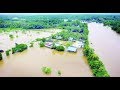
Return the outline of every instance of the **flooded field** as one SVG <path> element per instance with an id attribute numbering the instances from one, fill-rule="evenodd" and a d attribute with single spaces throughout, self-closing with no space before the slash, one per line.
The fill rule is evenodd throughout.
<path id="1" fill-rule="evenodd" d="M 62 52 L 61 52 L 44 47 L 39 48 L 37 41 L 34 45 L 34 47 L 28 48 L 30 49 L 24 51 L 20 53 L 12 54 L 9 56 L 7 58 L 3 52 L 3 59 L 4 60 L 0 61 L 0 76 L 3 77 L 30 77 L 58 77 L 57 71 L 60 70 L 61 72 L 61 76 L 64 77 L 93 77 L 92 73 L 87 62 L 87 61 L 83 55 L 82 50 L 83 49 L 79 49 L 77 53 L 71 53 L 66 51 Z M 14 46 L 16 42 L 19 43 L 28 43 L 33 40 L 37 38 L 43 37 L 47 37 L 51 35 L 51 34 L 55 34 L 57 32 L 42 32 L 38 33 L 38 31 L 35 32 L 31 31 L 29 32 L 28 30 L 28 34 L 17 33 L 19 34 L 18 38 L 14 38 L 12 41 L 10 40 L 8 35 L 6 34 L 0 34 L 0 49 L 6 50 L 9 49 Z M 42 72 L 41 68 L 45 66 L 50 67 L 52 68 L 52 72 L 51 75 L 46 75 Z M 59 33 L 59 30 L 58 31 Z"/>
<path id="2" fill-rule="evenodd" d="M 90 44 L 92 48 L 96 49 L 95 50 L 95 53 L 98 54 L 98 55 L 101 59 L 103 63 L 104 63 L 106 68 L 110 75 L 111 76 L 116 77 L 120 76 L 120 69 L 119 71 L 120 65 L 120 54 L 119 56 L 120 52 L 120 35 L 115 32 L 116 31 L 111 30 L 111 28 L 107 26 L 103 26 L 103 24 L 94 23 L 90 23 L 88 24 L 89 34 L 89 39 L 90 43 L 93 43 L 91 44 Z"/>

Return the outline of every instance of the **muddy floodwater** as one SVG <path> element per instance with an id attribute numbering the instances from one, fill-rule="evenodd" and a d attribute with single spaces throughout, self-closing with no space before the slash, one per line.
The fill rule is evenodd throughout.
<path id="1" fill-rule="evenodd" d="M 0 77 L 60 77 L 57 73 L 59 69 L 61 72 L 61 77 L 93 77 L 92 73 L 87 62 L 86 58 L 83 56 L 82 49 L 78 49 L 77 53 L 71 53 L 66 51 L 62 52 L 57 52 L 59 51 L 54 50 L 44 47 L 39 48 L 37 41 L 35 44 L 34 42 L 34 47 L 28 48 L 28 50 L 26 50 L 20 53 L 11 54 L 10 56 L 6 57 L 4 53 L 3 55 L 3 59 L 4 60 L 0 61 Z M 14 43 L 12 42 L 19 42 L 20 40 L 27 43 L 30 39 L 26 36 L 26 38 L 18 39 L 20 38 L 21 38 L 20 35 L 17 40 L 16 38 L 15 40 L 17 41 L 9 41 L 7 36 L 1 34 L 0 38 L 1 37 L 2 37 L 1 46 L 0 48 L 6 50 L 12 46 L 14 46 Z M 52 68 L 52 72 L 51 75 L 46 75 L 42 72 L 41 68 L 45 66 L 50 67 Z M 39 33 L 40 36 L 45 37 L 48 35 L 52 35 L 50 34 L 45 34 L 41 32 L 42 33 Z M 36 34 L 34 38 L 34 36 L 32 33 L 32 40 L 36 38 L 37 36 Z M 5 37 L 6 39 L 8 41 L 5 41 Z"/>
<path id="2" fill-rule="evenodd" d="M 93 23 L 88 23 L 89 35 L 89 40 L 91 44 L 92 42 L 91 47 L 95 49 L 95 53 L 98 54 L 98 55 L 101 59 L 110 75 L 110 76 L 115 77 L 119 77 L 120 75 L 120 35 L 115 32 L 116 31 L 111 30 L 111 28 L 107 26 L 103 26 L 103 24 Z"/>

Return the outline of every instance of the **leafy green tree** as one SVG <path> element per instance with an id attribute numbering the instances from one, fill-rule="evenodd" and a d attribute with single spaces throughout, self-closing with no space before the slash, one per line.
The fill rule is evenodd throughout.
<path id="1" fill-rule="evenodd" d="M 39 47 L 44 47 L 45 45 L 45 44 L 42 40 L 39 45 L 41 46 Z"/>
<path id="2" fill-rule="evenodd" d="M 12 48 L 12 54 L 13 54 L 17 52 L 22 52 L 28 48 L 29 47 L 25 44 L 17 44 L 16 47 Z"/>
<path id="3" fill-rule="evenodd" d="M 62 46 L 57 46 L 56 49 L 58 51 L 64 51 L 66 49 Z"/>

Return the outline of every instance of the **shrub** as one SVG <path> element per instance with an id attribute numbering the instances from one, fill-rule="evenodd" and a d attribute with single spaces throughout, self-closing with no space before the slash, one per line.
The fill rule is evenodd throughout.
<path id="1" fill-rule="evenodd" d="M 51 74 L 52 70 L 50 67 L 42 67 L 42 72 L 46 74 Z"/>
<path id="2" fill-rule="evenodd" d="M 2 60 L 2 54 L 0 52 L 0 60 Z"/>
<path id="3" fill-rule="evenodd" d="M 41 41 L 41 38 L 37 38 L 36 41 Z"/>
<path id="4" fill-rule="evenodd" d="M 52 35 L 52 39 L 56 39 L 56 35 Z"/>
<path id="5" fill-rule="evenodd" d="M 45 45 L 45 43 L 41 41 L 39 45 L 41 46 L 39 47 L 44 47 Z"/>
<path id="6" fill-rule="evenodd" d="M 21 52 L 27 49 L 28 48 L 26 44 L 17 44 L 16 47 L 12 48 L 12 54 L 16 53 L 17 52 Z"/>
<path id="7" fill-rule="evenodd" d="M 95 54 L 91 54 L 88 56 L 88 60 L 99 60 L 99 57 Z"/>
<path id="8" fill-rule="evenodd" d="M 9 36 L 12 40 L 14 37 L 11 33 Z"/>
<path id="9" fill-rule="evenodd" d="M 44 38 L 40 39 L 44 42 L 46 41 L 46 38 Z"/>
<path id="10" fill-rule="evenodd" d="M 18 38 L 18 35 L 16 35 L 16 38 Z"/>
<path id="11" fill-rule="evenodd" d="M 29 47 L 33 47 L 33 44 L 35 43 L 31 42 Z"/>
<path id="12" fill-rule="evenodd" d="M 88 45 L 85 45 L 83 49 L 83 52 L 84 56 L 89 56 L 90 52 L 93 53 L 93 52 Z"/>
<path id="13" fill-rule="evenodd" d="M 98 69 L 94 69 L 92 70 L 94 75 L 97 77 L 110 77 L 108 73 L 107 72 L 103 66 L 102 68 L 104 69 L 100 70 Z M 100 68 L 101 68 L 101 67 L 100 66 Z"/>
<path id="14" fill-rule="evenodd" d="M 69 42 L 65 43 L 65 46 L 68 47 L 72 45 L 72 42 Z"/>
<path id="15" fill-rule="evenodd" d="M 93 61 L 93 60 L 89 62 L 89 64 L 92 70 L 93 69 L 99 69 L 102 65 L 103 67 L 103 63 L 100 61 L 97 60 Z"/>
<path id="16" fill-rule="evenodd" d="M 58 51 L 64 51 L 66 49 L 62 46 L 57 46 L 56 49 Z"/>
<path id="17" fill-rule="evenodd" d="M 9 52 L 12 51 L 10 49 L 6 51 L 6 56 L 9 56 Z"/>
<path id="18" fill-rule="evenodd" d="M 61 72 L 62 71 L 58 70 L 58 75 L 61 76 Z"/>

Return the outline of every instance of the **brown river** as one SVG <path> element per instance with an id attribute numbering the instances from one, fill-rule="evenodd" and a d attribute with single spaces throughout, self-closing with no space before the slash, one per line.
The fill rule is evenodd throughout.
<path id="1" fill-rule="evenodd" d="M 111 77 L 119 77 L 120 75 L 120 69 L 119 71 L 120 67 L 120 35 L 115 32 L 116 31 L 111 30 L 111 28 L 107 26 L 103 26 L 103 24 L 92 23 L 88 23 L 89 33 L 89 40 L 91 44 L 92 42 L 91 47 L 95 49 L 95 53 L 99 55 L 98 56 L 102 59 L 101 60 L 104 64 Z"/>
<path id="2" fill-rule="evenodd" d="M 66 51 L 62 52 L 55 51 L 45 47 L 41 48 L 39 47 L 37 42 L 36 42 L 33 47 L 20 53 L 12 54 L 10 56 L 6 57 L 5 53 L 3 53 L 3 59 L 4 60 L 0 61 L 0 77 L 60 77 L 57 73 L 59 69 L 61 72 L 61 77 L 93 77 L 92 73 L 87 62 L 87 61 L 83 55 L 82 50 L 83 49 L 80 49 L 76 52 L 78 53 L 71 53 Z M 36 36 L 38 35 L 32 33 L 32 37 L 29 37 L 25 35 L 21 35 L 21 33 L 20 32 L 20 36 L 12 41 L 9 40 L 9 37 L 3 34 L 1 34 L 1 38 L 0 49 L 6 50 L 10 48 L 11 47 L 13 47 L 15 42 L 20 42 L 27 43 L 31 41 L 29 40 L 33 40 L 38 37 Z M 52 72 L 50 75 L 46 75 L 42 72 L 41 68 L 45 66 L 50 67 L 52 68 Z M 40 32 L 39 35 L 39 37 L 45 37 L 51 35 L 50 33 L 46 32 Z"/>

